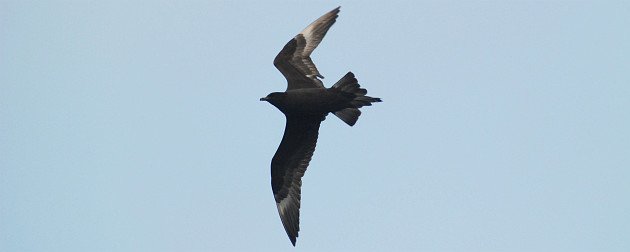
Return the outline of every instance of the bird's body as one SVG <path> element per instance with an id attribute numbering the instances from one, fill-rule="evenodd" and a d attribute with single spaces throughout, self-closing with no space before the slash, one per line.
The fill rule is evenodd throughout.
<path id="1" fill-rule="evenodd" d="M 334 23 L 339 12 L 339 7 L 319 18 L 288 42 L 274 60 L 274 64 L 287 80 L 287 90 L 283 92 L 274 92 L 259 100 L 268 101 L 286 115 L 286 125 L 282 140 L 271 162 L 271 184 L 279 214 L 286 232 L 294 246 L 298 235 L 299 227 L 299 212 L 301 196 L 301 180 L 312 157 L 317 141 L 319 128 L 321 123 L 329 113 L 333 113 L 347 124 L 353 127 L 361 113 L 359 109 L 364 106 L 369 106 L 374 102 L 381 102 L 380 98 L 366 96 L 367 90 L 361 88 L 353 73 L 349 72 L 330 88 L 325 88 L 323 84 L 319 78 L 323 78 L 310 58 L 311 53 L 321 41 L 328 30 Z"/>
<path id="2" fill-rule="evenodd" d="M 353 106 L 350 103 L 354 97 L 350 95 L 343 93 L 333 89 L 311 88 L 307 88 L 305 89 L 300 89 L 290 90 L 286 92 L 278 93 L 283 95 L 282 97 L 276 101 L 271 101 L 271 103 L 284 113 L 287 114 L 325 114 Z"/>

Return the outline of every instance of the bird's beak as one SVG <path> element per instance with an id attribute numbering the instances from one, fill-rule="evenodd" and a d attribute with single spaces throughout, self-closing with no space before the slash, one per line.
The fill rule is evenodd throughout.
<path id="1" fill-rule="evenodd" d="M 262 97 L 264 98 L 260 98 L 260 101 L 267 101 L 267 97 Z"/>

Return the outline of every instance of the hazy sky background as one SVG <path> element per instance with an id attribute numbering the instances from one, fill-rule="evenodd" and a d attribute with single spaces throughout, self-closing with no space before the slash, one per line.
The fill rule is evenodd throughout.
<path id="1" fill-rule="evenodd" d="M 317 2 L 267 1 L 4 1 L 0 1 L 0 251 L 498 251 L 630 251 L 630 4 L 626 1 L 381 1 L 321 1 Z M 322 124 L 317 150 L 303 181 L 300 236 L 295 250 L 286 236 L 277 213 L 270 186 L 270 162 L 283 133 L 284 117 L 276 108 L 258 98 L 286 88 L 284 78 L 272 65 L 273 58 L 288 40 L 321 15 L 341 4 L 341 15 L 313 56 L 328 87 L 351 69 L 369 93 L 385 101 L 365 109 L 356 126 L 349 127 L 332 115 Z"/>

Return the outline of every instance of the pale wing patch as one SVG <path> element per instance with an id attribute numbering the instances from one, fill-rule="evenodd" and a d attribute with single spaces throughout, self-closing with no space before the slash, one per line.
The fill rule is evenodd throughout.
<path id="1" fill-rule="evenodd" d="M 339 12 L 340 7 L 338 7 L 325 14 L 316 20 L 304 29 L 300 34 L 302 34 L 307 42 L 304 53 L 305 56 L 309 56 L 322 40 L 325 35 L 329 29 L 335 22 Z"/>

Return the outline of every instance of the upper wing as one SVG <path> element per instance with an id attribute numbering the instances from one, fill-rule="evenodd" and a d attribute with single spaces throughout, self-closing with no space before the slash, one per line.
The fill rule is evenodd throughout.
<path id="1" fill-rule="evenodd" d="M 317 77 L 323 78 L 312 61 L 310 55 L 314 49 L 318 46 L 329 29 L 335 22 L 339 12 L 339 6 L 333 10 L 325 14 L 311 24 L 287 43 L 274 60 L 274 64 L 279 71 L 284 75 L 287 80 L 288 84 L 287 90 L 305 88 L 315 88 L 319 87 L 324 88 L 323 83 Z"/>
<path id="2" fill-rule="evenodd" d="M 287 120 L 284 135 L 280 145 L 272 160 L 271 167 L 271 180 L 272 188 L 280 217 L 286 232 L 294 246 L 298 235 L 299 227 L 299 215 L 301 188 L 301 180 L 312 157 L 317 142 L 319 126 L 324 115 L 315 117 L 310 116 L 306 117 L 295 117 L 287 116 Z"/>

